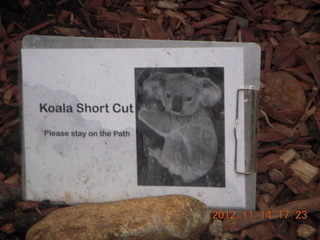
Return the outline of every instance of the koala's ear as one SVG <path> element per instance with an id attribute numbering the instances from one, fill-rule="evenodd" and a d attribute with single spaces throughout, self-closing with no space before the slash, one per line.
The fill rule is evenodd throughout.
<path id="1" fill-rule="evenodd" d="M 162 93 L 164 85 L 165 87 L 166 78 L 166 74 L 158 72 L 159 73 L 152 74 L 149 78 L 145 80 L 143 84 L 143 88 L 147 93 L 148 97 L 151 97 L 157 99 L 161 99 L 162 97 Z"/>
<path id="2" fill-rule="evenodd" d="M 200 101 L 204 107 L 212 107 L 221 99 L 222 95 L 220 88 L 208 78 L 198 78 L 199 84 L 200 97 Z"/>

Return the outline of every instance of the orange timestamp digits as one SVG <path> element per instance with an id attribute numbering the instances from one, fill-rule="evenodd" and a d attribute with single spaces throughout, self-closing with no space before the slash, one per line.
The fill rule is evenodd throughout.
<path id="1" fill-rule="evenodd" d="M 212 211 L 212 219 L 221 219 L 219 220 L 226 218 L 235 219 L 237 218 L 237 214 L 236 211 Z"/>
<path id="2" fill-rule="evenodd" d="M 299 210 L 295 211 L 295 212 L 294 216 L 290 217 L 290 215 L 292 215 L 290 211 L 285 211 L 285 210 L 283 211 L 279 211 L 279 218 L 284 219 L 290 218 L 297 219 L 303 219 L 303 220 L 308 218 L 308 216 L 307 211 L 303 210 Z"/>
<path id="3" fill-rule="evenodd" d="M 308 214 L 307 211 L 303 210 L 291 211 L 284 210 L 277 212 L 273 212 L 265 210 L 263 211 L 244 211 L 240 212 L 234 211 L 221 211 L 223 210 L 218 211 L 214 211 L 213 210 L 211 215 L 212 219 L 220 219 L 220 220 L 225 218 L 234 219 L 242 218 L 245 219 L 253 219 L 266 218 L 270 219 L 272 218 L 289 219 L 287 218 L 296 219 L 301 219 L 303 220 L 308 218 Z"/>

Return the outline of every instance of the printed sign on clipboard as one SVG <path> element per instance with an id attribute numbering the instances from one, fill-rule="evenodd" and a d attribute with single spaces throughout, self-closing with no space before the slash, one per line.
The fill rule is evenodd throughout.
<path id="1" fill-rule="evenodd" d="M 183 194 L 195 197 L 214 208 L 255 209 L 255 136 L 257 93 L 259 88 L 260 50 L 256 44 L 240 43 L 103 39 L 36 36 L 27 36 L 22 43 L 21 55 L 23 106 L 23 186 L 25 199 L 40 201 L 46 199 L 58 202 L 74 203 L 111 201 L 131 198 L 172 194 Z"/>

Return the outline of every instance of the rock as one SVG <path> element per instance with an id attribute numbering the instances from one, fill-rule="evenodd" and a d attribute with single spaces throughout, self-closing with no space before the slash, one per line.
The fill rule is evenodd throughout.
<path id="1" fill-rule="evenodd" d="M 182 195 L 167 195 L 169 196 L 151 197 L 104 203 L 78 205 L 64 208 L 57 210 L 49 215 L 44 219 L 33 226 L 27 233 L 26 240 L 38 240 L 43 239 L 58 240 L 75 240 L 84 239 L 88 240 L 129 239 L 141 240 L 174 239 L 200 239 L 200 235 L 205 231 L 210 221 L 210 212 L 205 204 L 194 198 Z"/>
<path id="2" fill-rule="evenodd" d="M 221 238 L 221 240 L 231 240 L 235 239 L 234 235 L 230 233 L 224 233 Z"/>
<path id="3" fill-rule="evenodd" d="M 261 194 L 262 198 L 264 202 L 265 203 L 269 203 L 271 199 L 271 195 L 269 194 Z"/>
<path id="4" fill-rule="evenodd" d="M 275 187 L 277 186 L 271 183 L 263 183 L 258 185 L 258 189 L 263 193 L 267 193 L 272 194 L 274 193 L 277 187 Z"/>
<path id="5" fill-rule="evenodd" d="M 268 174 L 270 178 L 273 183 L 282 183 L 284 179 L 284 174 L 279 170 L 275 168 L 271 170 L 268 173 Z"/>
<path id="6" fill-rule="evenodd" d="M 261 109 L 267 113 L 270 116 L 279 121 L 286 123 L 292 123 L 303 114 L 306 106 L 306 99 L 304 90 L 302 86 L 298 80 L 292 75 L 286 72 L 282 71 L 278 71 L 274 72 L 270 71 L 265 73 L 264 78 L 265 83 L 264 87 L 261 92 L 261 97 L 260 101 Z"/>
<path id="7" fill-rule="evenodd" d="M 297 232 L 298 236 L 304 239 L 308 239 L 317 233 L 317 229 L 307 224 L 303 224 L 305 223 L 298 225 Z"/>
<path id="8" fill-rule="evenodd" d="M 209 229 L 210 234 L 214 237 L 217 238 L 221 237 L 223 233 L 223 222 L 221 220 L 217 219 L 215 220 L 210 224 Z"/>

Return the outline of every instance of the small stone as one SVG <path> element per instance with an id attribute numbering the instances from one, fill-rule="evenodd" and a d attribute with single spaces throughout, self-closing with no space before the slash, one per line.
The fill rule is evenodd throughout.
<path id="1" fill-rule="evenodd" d="M 298 118 L 302 116 L 305 110 L 306 105 L 306 101 L 305 92 L 301 84 L 293 75 L 283 71 L 271 72 L 273 71 L 265 73 L 265 83 L 264 87 L 261 92 L 262 96 L 260 100 L 260 105 L 261 109 L 267 113 L 267 115 L 279 121 L 286 123 L 292 123 Z"/>
<path id="2" fill-rule="evenodd" d="M 234 235 L 230 233 L 224 233 L 221 238 L 221 240 L 231 240 L 235 239 Z"/>
<path id="3" fill-rule="evenodd" d="M 269 194 L 262 194 L 263 199 L 265 203 L 268 203 L 271 199 L 271 195 Z"/>
<path id="4" fill-rule="evenodd" d="M 263 193 L 266 193 L 273 194 L 277 187 L 275 187 L 277 186 L 271 183 L 263 183 L 258 185 L 259 190 Z"/>
<path id="5" fill-rule="evenodd" d="M 279 170 L 277 169 L 273 169 L 269 171 L 268 174 L 270 178 L 273 183 L 279 183 L 283 182 L 284 178 L 284 174 Z"/>
<path id="6" fill-rule="evenodd" d="M 55 211 L 33 226 L 27 233 L 26 240 L 38 240 L 43 239 L 58 240 L 80 240 L 78 239 L 95 240 L 124 239 L 130 240 L 137 239 L 141 240 L 182 239 L 200 239 L 200 236 L 208 226 L 210 221 L 210 212 L 205 204 L 194 198 L 182 195 L 167 195 L 169 196 L 152 197 L 119 201 L 104 203 L 78 205 L 64 208 Z"/>
<path id="7" fill-rule="evenodd" d="M 221 237 L 223 233 L 223 222 L 221 220 L 217 219 L 215 220 L 210 224 L 209 229 L 210 234 L 214 237 Z"/>
<path id="8" fill-rule="evenodd" d="M 317 229 L 307 224 L 303 224 L 305 223 L 298 225 L 297 232 L 298 236 L 304 239 L 308 239 L 317 233 Z"/>
<path id="9" fill-rule="evenodd" d="M 246 18 L 241 17 L 237 16 L 236 18 L 237 22 L 238 25 L 243 28 L 248 28 L 249 24 L 249 20 Z"/>

